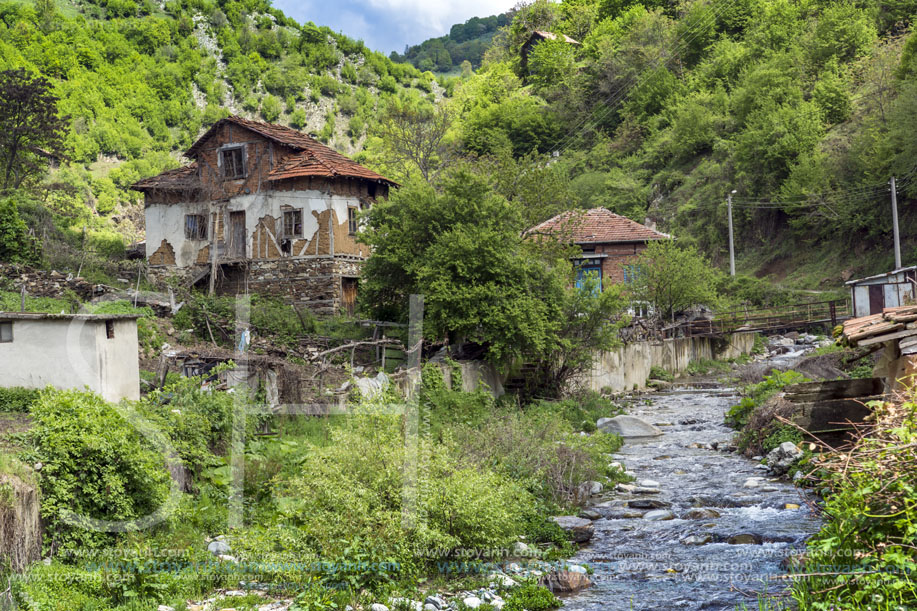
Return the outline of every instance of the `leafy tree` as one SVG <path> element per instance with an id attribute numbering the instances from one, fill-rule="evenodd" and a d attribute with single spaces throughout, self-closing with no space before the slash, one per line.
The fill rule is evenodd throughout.
<path id="1" fill-rule="evenodd" d="M 587 278 L 584 282 L 565 291 L 562 303 L 561 326 L 551 347 L 535 359 L 537 374 L 527 380 L 529 393 L 538 396 L 558 397 L 570 389 L 571 383 L 588 372 L 592 368 L 596 353 L 614 348 L 619 342 L 618 331 L 627 319 L 622 314 L 626 305 L 626 299 L 618 286 L 611 286 L 599 291 L 598 278 Z"/>
<path id="2" fill-rule="evenodd" d="M 461 168 L 448 173 L 442 182 L 441 192 L 425 182 L 413 181 L 393 193 L 388 201 L 377 203 L 365 216 L 365 228 L 360 239 L 372 247 L 372 254 L 363 269 L 362 306 L 381 319 L 405 320 L 409 294 L 425 295 L 425 333 L 432 338 L 475 342 L 486 346 L 489 360 L 501 363 L 521 354 L 536 354 L 552 348 L 561 319 L 564 289 L 570 264 L 563 260 L 545 261 L 537 245 L 523 238 L 524 223 L 518 208 L 493 191 L 488 181 Z"/>
<path id="3" fill-rule="evenodd" d="M 19 215 L 17 202 L 19 198 L 13 197 L 8 197 L 0 200 L 0 261 L 21 264 L 35 264 L 41 261 L 41 244 L 37 238 L 30 234 L 26 224 Z"/>
<path id="4" fill-rule="evenodd" d="M 449 163 L 451 155 L 447 135 L 452 123 L 452 115 L 445 105 L 434 106 L 417 97 L 399 96 L 390 98 L 375 128 L 375 135 L 379 137 L 383 148 L 381 154 L 386 164 L 394 167 L 400 176 L 406 178 L 417 172 L 425 181 L 432 181 Z"/>
<path id="5" fill-rule="evenodd" d="M 58 116 L 58 98 L 51 93 L 51 84 L 45 78 L 31 74 L 22 68 L 0 72 L 0 135 L 0 170 L 2 177 L 0 193 L 18 188 L 25 182 L 43 173 L 47 166 L 50 158 L 63 156 L 64 121 Z"/>
<path id="6" fill-rule="evenodd" d="M 650 304 L 658 316 L 673 320 L 676 313 L 693 306 L 712 304 L 716 297 L 714 287 L 715 274 L 713 269 L 702 255 L 693 246 L 682 247 L 673 240 L 657 240 L 649 243 L 636 262 L 637 272 L 633 287 L 633 297 L 638 301 Z"/>

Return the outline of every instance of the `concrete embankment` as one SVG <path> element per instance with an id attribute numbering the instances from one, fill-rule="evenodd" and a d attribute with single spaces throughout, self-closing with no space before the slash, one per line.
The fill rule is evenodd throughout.
<path id="1" fill-rule="evenodd" d="M 700 337 L 629 343 L 616 349 L 596 355 L 594 367 L 583 382 L 594 391 L 620 392 L 644 388 L 652 367 L 658 367 L 674 375 L 684 372 L 691 363 L 707 359 L 731 359 L 750 353 L 754 347 L 755 333 L 742 333 L 720 338 Z M 503 394 L 506 375 L 498 372 L 495 367 L 483 361 L 463 361 L 458 363 L 461 371 L 463 390 L 473 391 L 483 382 L 497 397 Z M 443 366 L 444 375 L 448 384 L 451 379 L 451 368 Z"/>

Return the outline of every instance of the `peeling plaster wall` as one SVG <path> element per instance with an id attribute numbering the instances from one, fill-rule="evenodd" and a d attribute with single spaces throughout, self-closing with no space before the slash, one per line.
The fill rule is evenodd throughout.
<path id="1" fill-rule="evenodd" d="M 215 238 L 220 243 L 228 243 L 230 228 L 228 213 L 235 211 L 245 211 L 246 235 L 246 258 L 253 260 L 287 258 L 328 254 L 344 254 L 366 257 L 369 253 L 367 246 L 356 243 L 348 228 L 348 208 L 360 208 L 361 200 L 357 195 L 331 194 L 317 190 L 301 191 L 286 191 L 276 190 L 234 197 L 225 203 L 213 204 L 215 214 L 220 217 Z M 146 209 L 147 257 L 151 257 L 161 246 L 164 239 L 175 252 L 175 266 L 185 268 L 202 262 L 201 251 L 209 246 L 211 239 L 195 240 L 185 238 L 185 215 L 198 214 L 210 219 L 210 204 L 203 202 L 190 202 L 182 204 L 149 204 Z M 293 248 L 290 256 L 278 257 L 279 243 L 283 238 L 283 214 L 284 210 L 302 210 L 303 235 L 293 238 Z M 328 215 L 332 214 L 333 238 L 328 226 Z M 265 232 L 273 224 L 273 240 Z M 208 233 L 214 231 L 213 223 L 208 221 Z M 222 246 L 217 252 L 224 253 Z"/>

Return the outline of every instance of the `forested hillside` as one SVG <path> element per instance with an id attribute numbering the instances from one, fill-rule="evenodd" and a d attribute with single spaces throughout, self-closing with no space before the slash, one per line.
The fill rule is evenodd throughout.
<path id="1" fill-rule="evenodd" d="M 726 250 L 726 194 L 735 189 L 737 236 L 740 269 L 782 278 L 789 274 L 810 289 L 823 282 L 837 287 L 842 275 L 881 270 L 891 265 L 891 210 L 887 182 L 896 174 L 905 235 L 904 263 L 914 263 L 912 198 L 917 192 L 909 180 L 917 162 L 914 118 L 917 107 L 917 40 L 909 31 L 917 3 L 877 1 L 856 3 L 809 0 L 703 0 L 679 4 L 568 0 L 558 4 L 540 0 L 517 12 L 512 24 L 497 36 L 483 67 L 456 95 L 458 145 L 466 152 L 488 154 L 509 147 L 517 156 L 533 149 L 555 156 L 570 178 L 572 203 L 584 207 L 603 206 L 641 221 L 649 217 L 684 241 L 694 242 L 721 263 Z M 565 34 L 583 44 L 548 41 L 535 46 L 523 71 L 519 51 L 535 28 Z"/>
<path id="2" fill-rule="evenodd" d="M 809 288 L 831 288 L 850 275 L 883 270 L 891 265 L 891 215 L 887 182 L 894 174 L 898 179 L 905 263 L 914 263 L 917 217 L 911 210 L 916 143 L 912 125 L 917 98 L 917 41 L 909 30 L 917 2 L 865 1 L 858 4 L 812 0 L 695 0 L 677 5 L 604 0 L 537 1 L 514 10 L 512 21 L 498 30 L 479 70 L 445 82 L 408 64 L 398 64 L 348 38 L 312 23 L 300 26 L 262 0 L 240 2 L 181 0 L 161 5 L 120 0 L 54 5 L 42 0 L 37 5 L 9 2 L 0 5 L 0 69 L 22 67 L 50 79 L 67 126 L 64 151 L 51 174 L 20 196 L 18 209 L 35 234 L 46 236 L 52 219 L 76 245 L 94 244 L 97 252 L 118 252 L 123 242 L 143 237 L 139 195 L 126 189 L 133 181 L 180 164 L 180 154 L 207 125 L 232 112 L 301 128 L 401 182 L 415 174 L 432 181 L 447 167 L 468 162 L 498 185 L 505 196 L 522 200 L 530 222 L 563 208 L 603 206 L 641 221 L 648 218 L 723 264 L 726 251 L 726 194 L 734 192 L 739 270 Z M 582 44 L 548 41 L 534 46 L 523 69 L 521 48 L 535 29 L 568 35 Z M 477 31 L 489 33 L 494 17 L 455 26 L 448 40 L 469 42 Z"/>
<path id="3" fill-rule="evenodd" d="M 448 72 L 454 69 L 460 69 L 463 63 L 467 61 L 471 68 L 476 69 L 481 65 L 485 53 L 499 29 L 507 26 L 512 20 L 512 12 L 483 18 L 474 17 L 461 24 L 456 24 L 451 27 L 448 35 L 429 39 L 418 45 L 406 47 L 404 54 L 392 52 L 390 56 L 393 61 L 410 63 L 419 69 L 444 72 Z"/>
<path id="4" fill-rule="evenodd" d="M 241 2 L 177 1 L 162 3 L 115 0 L 55 4 L 50 0 L 35 3 L 0 2 L 0 71 L 20 67 L 49 80 L 66 125 L 63 149 L 49 176 L 36 185 L 25 184 L 18 190 L 20 211 L 35 233 L 44 236 L 62 230 L 74 246 L 90 244 L 101 253 L 117 253 L 128 242 L 143 237 L 141 195 L 128 189 L 134 181 L 180 164 L 180 155 L 210 124 L 231 113 L 293 125 L 346 152 L 359 151 L 368 129 L 388 96 L 411 87 L 417 97 L 443 93 L 430 74 L 423 74 L 408 64 L 396 64 L 359 42 L 310 23 L 301 26 L 263 0 Z"/>

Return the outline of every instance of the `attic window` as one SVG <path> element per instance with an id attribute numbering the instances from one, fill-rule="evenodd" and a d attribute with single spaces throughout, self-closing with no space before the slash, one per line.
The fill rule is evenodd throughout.
<path id="1" fill-rule="evenodd" d="M 105 320 L 106 338 L 109 339 L 114 339 L 115 335 L 114 328 L 114 321 L 110 320 L 106 321 Z"/>
<path id="2" fill-rule="evenodd" d="M 13 323 L 10 321 L 2 321 L 0 324 L 0 343 L 11 343 L 13 340 Z"/>
<path id="3" fill-rule="evenodd" d="M 284 237 L 301 237 L 303 232 L 302 219 L 302 210 L 287 210 L 283 212 L 283 231 Z"/>
<path id="4" fill-rule="evenodd" d="M 348 207 L 348 230 L 350 235 L 355 235 L 358 229 L 357 216 L 357 208 L 353 207 Z"/>
<path id="5" fill-rule="evenodd" d="M 243 147 L 239 146 L 220 150 L 220 162 L 222 169 L 222 173 L 223 177 L 229 179 L 245 177 L 245 168 Z"/>
<path id="6" fill-rule="evenodd" d="M 202 240 L 207 239 L 207 227 L 206 218 L 204 215 L 194 214 L 190 214 L 185 216 L 185 237 L 188 239 Z"/>

